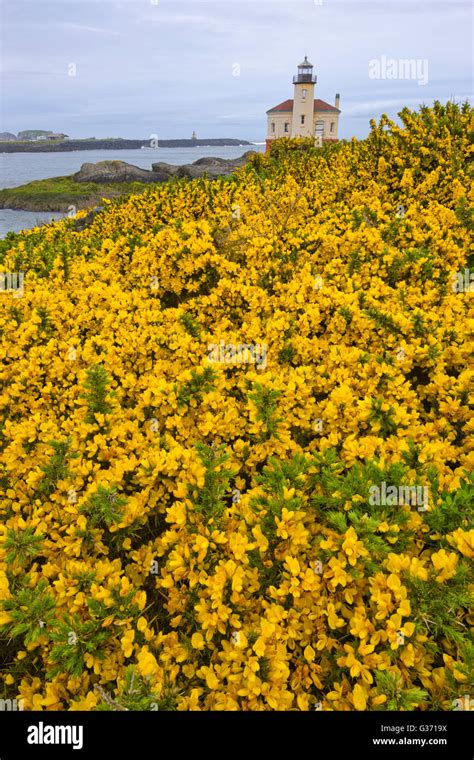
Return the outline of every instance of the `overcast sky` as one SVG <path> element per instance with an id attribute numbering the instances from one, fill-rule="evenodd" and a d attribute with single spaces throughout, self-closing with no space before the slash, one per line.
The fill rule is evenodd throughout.
<path id="1" fill-rule="evenodd" d="M 187 0 L 2 0 L 2 131 L 18 132 L 23 129 L 49 129 L 75 137 L 110 136 L 145 138 L 155 134 L 160 138 L 189 137 L 194 129 L 199 137 L 234 137 L 260 141 L 266 138 L 266 110 L 293 95 L 292 77 L 305 54 L 314 65 L 318 79 L 315 96 L 334 104 L 335 92 L 341 93 L 340 137 L 366 136 L 370 118 L 385 112 L 394 117 L 401 107 L 470 97 L 472 90 L 472 20 L 469 0 L 220 0 L 213 2 Z M 420 76 L 414 79 L 370 78 L 368 62 L 382 59 L 417 59 Z"/>

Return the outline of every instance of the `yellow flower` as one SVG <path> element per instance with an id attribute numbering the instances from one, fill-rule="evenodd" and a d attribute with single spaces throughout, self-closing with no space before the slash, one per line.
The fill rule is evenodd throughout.
<path id="1" fill-rule="evenodd" d="M 204 639 L 201 633 L 200 632 L 196 632 L 192 635 L 191 639 L 191 643 L 193 648 L 201 650 L 204 649 L 205 644 Z"/>
<path id="2" fill-rule="evenodd" d="M 129 629 L 124 635 L 121 640 L 121 646 L 125 657 L 131 657 L 133 650 L 133 643 L 135 635 L 135 631 L 133 629 Z"/>
<path id="3" fill-rule="evenodd" d="M 294 576 L 298 576 L 300 572 L 300 565 L 297 559 L 288 555 L 285 559 L 285 566 L 288 571 Z"/>
<path id="4" fill-rule="evenodd" d="M 143 648 L 139 653 L 137 659 L 138 670 L 140 674 L 145 677 L 148 676 L 155 676 L 159 674 L 160 670 L 157 662 L 154 656 L 147 648 Z"/>
<path id="5" fill-rule="evenodd" d="M 441 549 L 440 551 L 431 555 L 431 561 L 438 574 L 435 579 L 439 582 L 442 582 L 451 578 L 455 575 L 458 561 L 457 555 L 453 552 L 447 553 L 445 549 Z"/>
<path id="6" fill-rule="evenodd" d="M 362 711 L 366 709 L 366 698 L 364 690 L 359 684 L 355 684 L 353 692 L 353 702 L 354 706 L 358 711 Z"/>
<path id="7" fill-rule="evenodd" d="M 304 650 L 304 655 L 305 659 L 309 662 L 313 662 L 313 661 L 315 657 L 315 650 L 309 645 L 307 645 Z"/>
<path id="8" fill-rule="evenodd" d="M 368 556 L 368 552 L 361 541 L 359 541 L 356 533 L 353 527 L 350 527 L 345 534 L 345 539 L 342 544 L 342 548 L 348 558 L 349 563 L 353 566 L 355 566 L 358 558 L 362 556 Z"/>

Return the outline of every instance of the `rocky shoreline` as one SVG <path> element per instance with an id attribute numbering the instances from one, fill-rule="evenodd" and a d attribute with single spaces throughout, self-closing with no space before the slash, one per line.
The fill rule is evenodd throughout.
<path id="1" fill-rule="evenodd" d="M 214 157 L 203 157 L 192 163 L 181 165 L 175 165 L 164 162 L 153 163 L 151 170 L 144 169 L 120 160 L 102 161 L 95 163 L 84 163 L 79 171 L 69 176 L 34 181 L 22 186 L 0 190 L 0 208 L 5 208 L 29 211 L 45 211 L 68 212 L 72 206 L 78 209 L 82 209 L 97 205 L 101 198 L 111 198 L 132 193 L 143 192 L 150 184 L 203 177 L 210 179 L 229 176 L 239 168 L 243 167 L 255 152 L 249 151 L 234 160 Z"/>

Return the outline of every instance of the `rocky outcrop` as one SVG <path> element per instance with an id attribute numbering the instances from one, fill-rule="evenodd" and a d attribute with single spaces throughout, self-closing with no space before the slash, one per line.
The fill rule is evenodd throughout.
<path id="1" fill-rule="evenodd" d="M 163 172 L 157 171 L 150 171 L 118 160 L 106 161 L 95 163 L 83 163 L 79 172 L 72 175 L 72 179 L 77 182 L 90 183 L 99 183 L 103 184 L 116 183 L 143 182 L 161 182 L 169 180 L 169 175 Z"/>
<path id="2" fill-rule="evenodd" d="M 245 165 L 249 158 L 255 152 L 249 151 L 235 159 L 226 159 L 214 157 L 203 157 L 190 164 L 185 164 L 180 166 L 159 162 L 153 163 L 151 171 L 118 160 L 106 161 L 95 163 L 84 163 L 79 171 L 71 176 L 73 180 L 80 183 L 98 183 L 102 184 L 138 182 L 163 182 L 175 177 L 179 179 L 185 177 L 191 179 L 206 176 L 210 179 L 231 174 L 238 168 Z"/>
<path id="3" fill-rule="evenodd" d="M 152 171 L 168 174 L 168 178 L 174 177 L 181 178 L 186 177 L 190 179 L 205 176 L 211 179 L 222 176 L 227 176 L 231 174 L 237 169 L 245 165 L 251 155 L 255 153 L 254 151 L 248 151 L 241 156 L 235 159 L 227 159 L 215 157 L 205 157 L 198 159 L 191 164 L 186 164 L 179 166 L 172 165 L 162 162 L 152 163 Z"/>

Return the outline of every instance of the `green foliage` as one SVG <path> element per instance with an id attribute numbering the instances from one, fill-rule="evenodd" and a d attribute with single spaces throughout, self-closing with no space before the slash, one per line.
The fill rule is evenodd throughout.
<path id="1" fill-rule="evenodd" d="M 121 183 L 113 183 L 77 182 L 70 175 L 33 181 L 19 187 L 0 189 L 0 207 L 24 209 L 35 211 L 57 211 L 67 213 L 72 205 L 77 209 L 85 209 L 99 204 L 103 198 L 111 198 L 133 194 L 139 194 L 149 189 L 149 183 L 133 182 Z"/>
<path id="2" fill-rule="evenodd" d="M 289 499 L 284 497 L 284 490 L 293 488 L 297 491 L 303 490 L 305 486 L 305 474 L 311 464 L 303 454 L 295 454 L 291 460 L 287 462 L 272 457 L 264 468 L 263 473 L 256 478 L 257 483 L 263 488 L 265 495 L 253 501 L 253 505 L 263 506 L 280 518 L 283 506 L 289 511 L 300 509 L 302 501 L 300 497 L 296 495 Z"/>
<path id="3" fill-rule="evenodd" d="M 25 527 L 27 528 L 15 530 L 8 527 L 7 531 L 4 546 L 7 553 L 5 559 L 8 564 L 18 563 L 20 565 L 25 565 L 41 552 L 42 541 L 44 537 L 41 533 L 36 536 L 34 527 Z"/>
<path id="4" fill-rule="evenodd" d="M 206 469 L 203 486 L 199 488 L 188 487 L 196 510 L 201 512 L 207 517 L 221 517 L 227 506 L 224 499 L 225 494 L 229 489 L 229 482 L 235 473 L 226 466 L 230 456 L 224 452 L 224 447 L 209 446 L 198 442 L 195 447 L 202 463 Z"/>
<path id="5" fill-rule="evenodd" d="M 86 421 L 90 424 L 98 423 L 94 415 L 98 414 L 109 415 L 113 409 L 111 401 L 112 394 L 109 391 L 110 380 L 107 372 L 102 364 L 95 364 L 87 370 L 87 377 L 84 384 L 85 392 L 81 393 L 80 397 L 86 400 L 87 408 Z"/>
<path id="6" fill-rule="evenodd" d="M 198 339 L 201 333 L 199 325 L 191 313 L 184 311 L 179 315 L 179 320 L 185 329 L 191 337 Z"/>
<path id="7" fill-rule="evenodd" d="M 24 586 L 14 591 L 11 597 L 2 601 L 3 609 L 11 616 L 11 621 L 5 625 L 11 637 L 22 637 L 25 645 L 35 643 L 39 637 L 46 633 L 54 618 L 55 602 L 49 591 L 48 582 L 44 578 L 34 587 L 29 587 L 30 579 L 28 575 L 24 577 Z"/>
<path id="8" fill-rule="evenodd" d="M 95 708 L 100 711 L 176 711 L 176 696 L 170 686 L 159 695 L 154 693 L 151 689 L 147 679 L 139 675 L 134 665 L 130 665 L 126 668 L 124 682 L 116 695 L 111 695 L 101 687 L 95 687 L 102 700 Z"/>
<path id="9" fill-rule="evenodd" d="M 473 584 L 474 578 L 472 568 L 468 568 L 465 563 L 460 563 L 455 577 L 442 583 L 426 581 L 414 578 L 407 579 L 406 584 L 409 590 L 413 618 L 423 624 L 423 628 L 433 641 L 440 642 L 444 639 L 449 639 L 460 647 L 466 640 L 466 632 L 462 619 L 467 609 L 472 608 L 474 600 L 473 595 L 469 588 L 469 583 Z"/>
<path id="10" fill-rule="evenodd" d="M 386 314 L 376 307 L 371 307 L 366 309 L 365 308 L 365 313 L 374 320 L 377 327 L 382 328 L 396 335 L 400 334 L 401 331 L 389 314 Z"/>
<path id="11" fill-rule="evenodd" d="M 376 681 L 378 693 L 387 697 L 387 701 L 381 705 L 378 709 L 392 711 L 401 711 L 399 710 L 411 711 L 418 707 L 428 698 L 428 694 L 424 689 L 418 688 L 403 688 L 403 680 L 401 675 L 390 672 L 377 671 L 376 676 Z"/>
<path id="12" fill-rule="evenodd" d="M 369 419 L 369 421 L 378 423 L 380 427 L 380 435 L 385 438 L 396 433 L 397 429 L 397 424 L 393 418 L 393 408 L 390 407 L 384 411 L 383 407 L 385 404 L 384 400 L 380 398 L 371 399 L 371 413 Z"/>
<path id="13" fill-rule="evenodd" d="M 86 670 L 87 666 L 84 660 L 86 655 L 90 655 L 102 661 L 105 657 L 105 647 L 110 634 L 107 629 L 102 628 L 102 621 L 95 619 L 84 620 L 77 614 L 66 616 L 56 624 L 50 635 L 53 645 L 51 652 L 51 660 L 54 664 L 49 673 L 49 677 L 65 672 L 78 677 Z"/>
<path id="14" fill-rule="evenodd" d="M 468 529 L 472 526 L 474 514 L 474 474 L 466 472 L 466 479 L 461 480 L 459 488 L 453 492 L 445 492 L 440 495 L 440 503 L 434 505 L 433 509 L 425 514 L 425 521 L 433 531 L 443 536 L 461 527 Z"/>
<path id="15" fill-rule="evenodd" d="M 211 367 L 207 366 L 199 369 L 191 369 L 191 379 L 175 389 L 177 393 L 178 406 L 189 405 L 193 399 L 197 403 L 201 403 L 203 394 L 212 391 L 214 387 L 214 383 L 217 378 L 217 372 Z"/>
<path id="16" fill-rule="evenodd" d="M 127 503 L 127 499 L 118 495 L 116 488 L 106 488 L 100 485 L 98 490 L 88 498 L 86 502 L 82 504 L 79 511 L 83 514 L 87 516 L 90 527 L 94 528 L 101 527 L 105 527 L 109 528 L 115 523 L 119 523 L 123 516 L 123 507 Z"/>
<path id="17" fill-rule="evenodd" d="M 41 467 L 43 473 L 43 477 L 38 486 L 37 492 L 41 495 L 46 496 L 50 496 L 56 489 L 59 481 L 67 479 L 72 474 L 68 466 L 68 460 L 80 456 L 76 453 L 71 452 L 71 441 L 69 438 L 64 441 L 49 441 L 48 445 L 52 447 L 54 452 L 49 462 Z"/>
<path id="18" fill-rule="evenodd" d="M 273 437 L 278 438 L 278 425 L 283 419 L 277 416 L 278 405 L 278 401 L 281 395 L 280 391 L 263 386 L 255 382 L 253 386 L 255 390 L 248 394 L 248 398 L 252 401 L 257 410 L 256 418 L 263 423 L 264 431 L 262 437 L 262 441 Z"/>

